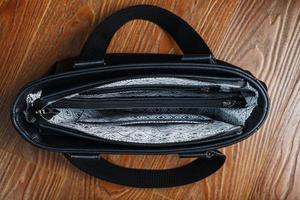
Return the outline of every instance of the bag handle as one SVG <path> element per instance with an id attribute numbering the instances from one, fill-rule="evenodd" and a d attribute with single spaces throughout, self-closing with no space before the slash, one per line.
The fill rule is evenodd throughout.
<path id="1" fill-rule="evenodd" d="M 142 188 L 155 188 L 170 187 L 182 185 L 194 182 L 207 177 L 212 174 L 220 168 L 224 163 L 226 158 L 224 154 L 216 150 L 205 154 L 199 157 L 187 165 L 176 168 L 159 170 L 141 169 L 127 168 L 113 164 L 102 158 L 97 155 L 76 154 L 72 154 L 64 153 L 65 157 L 74 165 L 78 168 L 87 173 L 98 178 L 111 182 L 123 185 Z"/>
<path id="2" fill-rule="evenodd" d="M 150 21 L 158 25 L 170 34 L 174 39 L 177 43 L 184 54 L 197 54 L 212 55 L 211 51 L 205 42 L 193 28 L 187 23 L 182 19 L 169 11 L 155 6 L 147 5 L 139 5 L 126 8 L 119 11 L 108 17 L 98 25 L 89 37 L 86 42 L 83 48 L 79 57 L 83 60 L 88 61 L 99 61 L 104 60 L 105 55 L 109 44 L 115 32 L 122 26 L 127 22 L 136 19 L 141 19 Z"/>

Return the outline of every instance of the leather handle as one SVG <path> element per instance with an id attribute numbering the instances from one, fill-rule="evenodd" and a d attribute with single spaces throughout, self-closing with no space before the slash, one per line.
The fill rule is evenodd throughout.
<path id="1" fill-rule="evenodd" d="M 94 61 L 99 61 L 104 60 L 105 55 L 109 44 L 115 32 L 123 25 L 127 22 L 136 19 L 148 20 L 158 25 L 170 34 L 174 39 L 182 50 L 184 54 L 197 54 L 210 55 L 212 54 L 209 48 L 205 42 L 193 28 L 187 23 L 182 19 L 169 11 L 155 6 L 145 5 L 140 5 L 123 9 L 108 17 L 102 22 L 98 25 L 87 40 L 81 52 L 80 56 L 81 60 Z"/>
<path id="2" fill-rule="evenodd" d="M 217 171 L 224 163 L 226 158 L 225 155 L 218 151 L 213 151 L 213 153 L 210 152 L 209 156 L 205 156 L 201 158 L 196 159 L 187 165 L 176 168 L 159 170 L 141 169 L 127 168 L 113 164 L 102 158 L 97 155 L 71 154 L 65 153 L 66 158 L 74 165 L 78 168 L 87 173 L 98 178 L 111 182 L 123 185 L 142 188 L 155 188 L 170 187 L 182 185 L 194 182 L 202 179 L 207 177 Z"/>

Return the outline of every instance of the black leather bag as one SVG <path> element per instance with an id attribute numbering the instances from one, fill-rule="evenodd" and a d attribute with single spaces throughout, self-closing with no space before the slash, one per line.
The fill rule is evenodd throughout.
<path id="1" fill-rule="evenodd" d="M 257 79 L 249 72 L 214 58 L 209 48 L 196 31 L 180 18 L 166 10 L 153 6 L 142 5 L 127 8 L 117 12 L 104 20 L 93 32 L 88 39 L 79 57 L 58 62 L 56 74 L 48 76 L 28 84 L 19 92 L 12 108 L 12 122 L 22 137 L 35 146 L 51 151 L 62 152 L 72 164 L 89 174 L 105 180 L 124 185 L 138 187 L 169 187 L 191 183 L 211 175 L 223 165 L 226 157 L 216 149 L 239 142 L 248 137 L 258 129 L 266 118 L 269 107 L 266 85 Z M 136 19 L 148 20 L 158 25 L 169 33 L 181 48 L 183 55 L 142 54 L 106 54 L 106 50 L 115 32 L 127 22 Z M 107 154 L 176 154 L 182 157 L 195 157 L 196 159 L 185 166 L 171 169 L 154 170 L 126 168 L 112 164 L 98 155 Z"/>

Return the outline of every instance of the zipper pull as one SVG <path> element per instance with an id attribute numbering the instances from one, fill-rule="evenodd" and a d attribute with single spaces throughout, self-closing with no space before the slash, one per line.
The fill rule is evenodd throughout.
<path id="1" fill-rule="evenodd" d="M 218 156 L 223 155 L 223 154 L 216 150 L 211 150 L 213 151 L 196 152 L 180 153 L 178 154 L 180 158 L 190 158 L 197 157 L 206 158 L 210 158 L 214 156 Z"/>
<path id="2" fill-rule="evenodd" d="M 225 107 L 229 107 L 227 108 L 233 107 L 236 103 L 236 101 L 234 100 L 226 100 L 224 101 L 223 102 L 223 106 Z"/>
<path id="3" fill-rule="evenodd" d="M 51 118 L 59 113 L 59 110 L 53 108 L 45 107 L 47 108 L 43 108 L 39 110 L 36 110 L 35 113 L 44 118 L 47 120 L 51 119 Z"/>

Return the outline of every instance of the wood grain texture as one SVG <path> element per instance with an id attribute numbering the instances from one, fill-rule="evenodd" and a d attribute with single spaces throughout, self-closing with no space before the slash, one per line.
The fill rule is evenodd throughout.
<path id="1" fill-rule="evenodd" d="M 242 1 L 228 0 L 167 0 L 137 1 L 117 0 L 113 1 L 103 0 L 51 0 L 47 1 L 33 0 L 0 0 L 0 118 L 0 199 L 174 199 L 300 199 L 300 54 L 300 0 L 246 0 Z M 51 70 L 51 66 L 55 61 L 72 56 L 78 55 L 87 36 L 104 17 L 122 8 L 138 4 L 153 4 L 166 8 L 180 16 L 195 28 L 207 42 L 217 58 L 227 61 L 248 70 L 267 83 L 271 100 L 271 111 L 268 119 L 259 132 L 241 143 L 222 149 L 227 157 L 226 164 L 215 174 L 197 183 L 175 188 L 161 189 L 139 189 L 121 186 L 96 179 L 76 169 L 61 155 L 37 149 L 23 140 L 12 127 L 9 118 L 9 108 L 18 90 L 29 81 L 42 77 Z M 151 23 L 138 20 L 128 23 L 118 31 L 109 48 L 109 52 L 130 52 L 181 53 L 170 37 Z M 157 168 L 168 168 L 178 166 L 190 161 L 173 156 L 115 156 L 107 156 L 107 158 L 121 165 L 132 167 Z"/>

